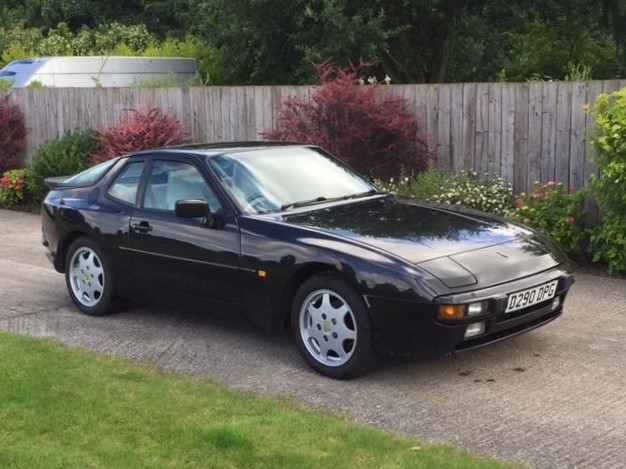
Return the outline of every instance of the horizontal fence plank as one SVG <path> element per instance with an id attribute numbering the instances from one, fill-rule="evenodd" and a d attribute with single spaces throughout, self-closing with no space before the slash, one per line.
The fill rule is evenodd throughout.
<path id="1" fill-rule="evenodd" d="M 425 84 L 413 85 L 389 85 L 383 94 L 405 98 L 408 109 L 418 119 L 418 137 L 426 141 L 439 169 L 450 172 L 473 170 L 480 174 L 495 173 L 512 183 L 517 192 L 530 190 L 534 181 L 546 182 L 554 180 L 579 189 L 598 170 L 592 159 L 593 151 L 588 141 L 594 122 L 585 110 L 587 105 L 594 102 L 600 93 L 610 93 L 626 86 L 626 80 L 581 82 Z M 185 127 L 190 142 L 212 142 L 263 139 L 263 134 L 275 127 L 282 103 L 287 99 L 296 98 L 308 101 L 315 92 L 315 86 L 250 86 L 242 87 L 145 88 L 18 89 L 6 91 L 23 112 L 28 133 L 24 158 L 28 162 L 40 144 L 74 129 L 105 129 L 118 123 L 125 111 L 139 107 L 158 108 L 177 117 Z"/>

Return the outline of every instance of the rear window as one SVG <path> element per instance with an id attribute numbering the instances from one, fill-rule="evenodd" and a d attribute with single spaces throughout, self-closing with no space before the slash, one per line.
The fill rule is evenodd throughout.
<path id="1" fill-rule="evenodd" d="M 119 159 L 118 157 L 113 159 L 109 160 L 92 167 L 72 177 L 62 182 L 63 186 L 89 186 L 94 184 L 104 176 Z"/>

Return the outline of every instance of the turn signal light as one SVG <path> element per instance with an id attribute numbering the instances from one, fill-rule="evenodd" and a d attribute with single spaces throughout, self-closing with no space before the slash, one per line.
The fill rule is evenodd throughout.
<path id="1" fill-rule="evenodd" d="M 464 317 L 466 309 L 466 305 L 440 305 L 438 309 L 439 316 L 444 319 L 460 319 Z"/>

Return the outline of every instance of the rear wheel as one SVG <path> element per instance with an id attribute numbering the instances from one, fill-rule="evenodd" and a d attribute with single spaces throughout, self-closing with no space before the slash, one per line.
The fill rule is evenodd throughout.
<path id="1" fill-rule="evenodd" d="M 350 378 L 366 373 L 375 365 L 375 354 L 372 342 L 371 326 L 366 305 L 360 296 L 339 274 L 324 273 L 313 276 L 302 285 L 295 296 L 292 308 L 292 324 L 294 324 L 296 342 L 303 357 L 312 368 L 321 373 L 334 378 Z"/>
<path id="2" fill-rule="evenodd" d="M 84 236 L 74 241 L 70 246 L 67 253 L 65 275 L 67 288 L 73 301 L 81 312 L 89 315 L 98 316 L 109 314 L 113 312 L 118 303 L 114 288 L 111 272 L 107 261 L 99 246 L 92 240 Z"/>

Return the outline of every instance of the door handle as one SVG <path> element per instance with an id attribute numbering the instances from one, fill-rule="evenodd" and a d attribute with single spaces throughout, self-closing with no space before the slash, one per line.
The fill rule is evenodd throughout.
<path id="1" fill-rule="evenodd" d="M 150 224 L 146 221 L 139 222 L 141 223 L 131 225 L 131 230 L 136 233 L 148 233 L 152 231 L 152 226 L 151 228 Z"/>

